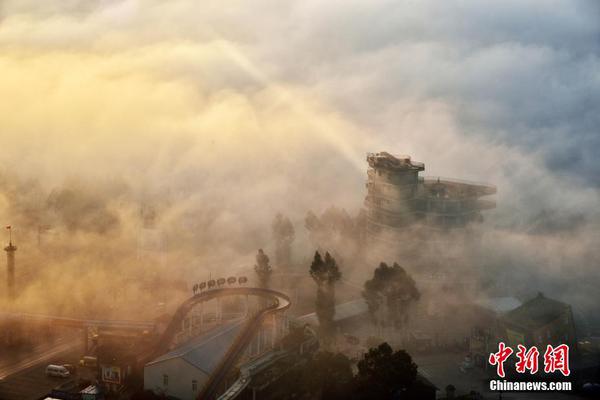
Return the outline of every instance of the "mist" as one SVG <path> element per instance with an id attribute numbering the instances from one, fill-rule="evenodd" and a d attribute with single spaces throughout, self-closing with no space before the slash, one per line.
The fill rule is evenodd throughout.
<path id="1" fill-rule="evenodd" d="M 527 296 L 539 290 L 589 312 L 597 305 L 600 163 L 597 156 L 600 97 L 600 48 L 598 44 L 600 7 L 592 1 L 415 2 L 365 1 L 242 2 L 144 1 L 4 1 L 0 3 L 0 162 L 0 222 L 11 226 L 18 249 L 17 274 L 24 286 L 17 302 L 19 309 L 41 312 L 110 314 L 124 319 L 139 309 L 111 310 L 110 302 L 141 298 L 177 303 L 190 283 L 217 274 L 248 274 L 257 248 L 273 249 L 270 223 L 278 211 L 290 216 L 298 235 L 293 250 L 296 262 L 309 258 L 316 248 L 303 226 L 307 211 L 321 212 L 334 204 L 356 215 L 365 197 L 366 152 L 377 151 L 406 154 L 426 164 L 426 175 L 452 177 L 492 183 L 498 187 L 497 209 L 486 213 L 477 255 L 468 261 L 478 266 L 482 284 L 490 294 Z M 153 299 L 142 281 L 170 282 L 181 291 L 176 297 Z M 145 228 L 158 230 L 156 252 L 141 258 L 139 240 Z M 348 266 L 348 276 L 361 281 L 377 266 Z M 56 281 L 57 300 L 49 303 L 42 296 L 45 282 Z M 155 213 L 150 228 L 144 225 L 144 209 Z M 126 290 L 111 293 L 115 277 Z M 412 260 L 381 260 L 409 265 Z"/>

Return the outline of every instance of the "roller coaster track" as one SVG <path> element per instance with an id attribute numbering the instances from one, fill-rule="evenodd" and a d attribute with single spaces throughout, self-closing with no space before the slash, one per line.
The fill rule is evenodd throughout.
<path id="1" fill-rule="evenodd" d="M 199 293 L 185 301 L 175 312 L 172 318 L 151 355 L 150 359 L 157 357 L 169 351 L 169 347 L 181 327 L 182 322 L 185 317 L 195 305 L 220 297 L 240 295 L 248 295 L 266 298 L 271 301 L 251 316 L 222 359 L 213 372 L 197 399 L 202 400 L 211 400 L 216 398 L 217 392 L 224 380 L 255 335 L 265 317 L 271 314 L 284 311 L 290 307 L 291 303 L 288 296 L 280 292 L 263 288 L 226 288 L 214 289 Z"/>

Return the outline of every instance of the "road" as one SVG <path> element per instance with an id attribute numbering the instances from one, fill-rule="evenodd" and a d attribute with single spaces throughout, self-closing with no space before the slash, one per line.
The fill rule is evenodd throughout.
<path id="1" fill-rule="evenodd" d="M 11 354 L 3 353 L 0 359 L 0 381 L 11 375 L 15 374 L 30 367 L 50 360 L 69 350 L 73 349 L 77 344 L 72 337 L 61 337 L 50 343 L 42 344 L 36 346 L 28 351 Z"/>
<path id="2" fill-rule="evenodd" d="M 52 343 L 35 347 L 29 351 L 11 355 L 2 354 L 0 358 L 0 400 L 35 400 L 46 394 L 53 388 L 65 382 L 65 379 L 45 377 L 45 368 L 49 363 L 61 364 L 70 363 L 76 365 L 83 349 L 81 342 L 69 337 L 62 337 Z"/>

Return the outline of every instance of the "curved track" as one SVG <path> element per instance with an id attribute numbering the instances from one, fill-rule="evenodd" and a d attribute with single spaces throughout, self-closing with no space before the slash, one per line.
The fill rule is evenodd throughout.
<path id="1" fill-rule="evenodd" d="M 169 347 L 180 328 L 183 320 L 192 308 L 197 304 L 221 297 L 240 295 L 248 295 L 262 297 L 271 301 L 250 317 L 244 327 L 212 374 L 197 399 L 209 400 L 216 397 L 217 391 L 231 369 L 245 350 L 259 328 L 263 320 L 267 315 L 283 311 L 289 308 L 291 304 L 289 297 L 282 293 L 274 290 L 262 288 L 242 288 L 228 288 L 214 289 L 199 293 L 185 301 L 175 312 L 169 324 L 163 333 L 151 356 L 151 359 L 169 351 Z"/>

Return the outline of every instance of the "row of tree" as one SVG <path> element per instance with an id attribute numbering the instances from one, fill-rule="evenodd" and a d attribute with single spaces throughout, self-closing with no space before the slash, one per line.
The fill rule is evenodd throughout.
<path id="1" fill-rule="evenodd" d="M 365 210 L 361 210 L 356 216 L 352 216 L 344 209 L 332 206 L 326 209 L 322 214 L 318 215 L 312 211 L 308 211 L 304 221 L 311 242 L 319 249 L 329 249 L 339 257 L 346 259 L 361 259 L 365 248 L 366 220 Z M 278 212 L 272 223 L 272 235 L 275 245 L 275 266 L 286 268 L 291 267 L 292 245 L 295 239 L 295 228 L 288 217 Z"/>
<path id="2" fill-rule="evenodd" d="M 391 267 L 383 262 L 374 270 L 373 277 L 365 282 L 362 294 L 368 306 L 373 322 L 382 326 L 389 326 L 400 329 L 407 324 L 410 306 L 421 297 L 414 280 L 406 270 L 396 262 Z M 317 286 L 315 309 L 319 324 L 320 336 L 326 346 L 333 338 L 335 331 L 334 323 L 336 298 L 335 293 L 336 284 L 342 279 L 342 274 L 334 257 L 327 251 L 324 257 L 316 250 L 308 272 Z M 273 271 L 269 258 L 260 248 L 256 257 L 255 269 L 260 287 L 269 287 L 270 278 Z"/>
<path id="3" fill-rule="evenodd" d="M 314 399 L 346 399 L 355 400 L 378 399 L 382 400 L 399 398 L 406 399 L 423 399 L 422 390 L 417 379 L 417 366 L 407 352 L 403 350 L 394 351 L 387 343 L 383 343 L 371 349 L 358 361 L 356 374 L 352 367 L 352 361 L 344 354 L 325 351 L 318 352 L 305 363 L 295 367 L 283 376 L 281 380 L 270 388 L 268 398 L 289 399 L 307 398 Z"/>

